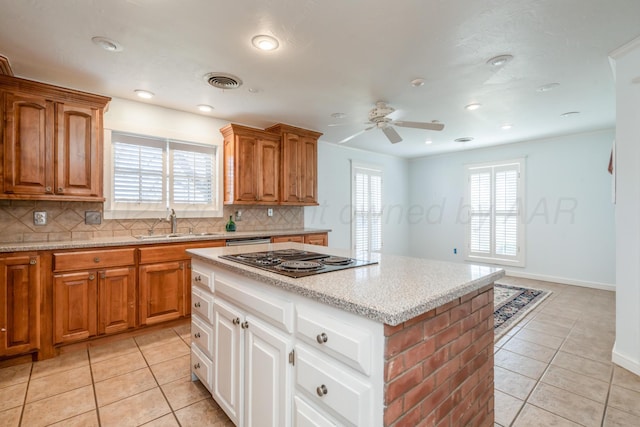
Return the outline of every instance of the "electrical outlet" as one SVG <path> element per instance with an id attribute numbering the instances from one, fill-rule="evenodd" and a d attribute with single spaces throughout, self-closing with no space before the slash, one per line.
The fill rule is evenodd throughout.
<path id="1" fill-rule="evenodd" d="M 272 208 L 268 208 L 268 209 L 267 213 L 268 217 L 272 217 L 273 215 L 273 210 Z"/>
<path id="2" fill-rule="evenodd" d="M 239 210 L 235 212 L 235 221 L 238 222 L 236 221 L 241 221 L 242 219 L 242 211 Z"/>
<path id="3" fill-rule="evenodd" d="M 85 211 L 85 224 L 90 225 L 97 225 L 101 224 L 101 213 L 98 211 Z"/>
<path id="4" fill-rule="evenodd" d="M 47 212 L 45 211 L 35 211 L 34 214 L 33 219 L 34 225 L 41 226 L 46 225 L 47 223 Z"/>
<path id="5" fill-rule="evenodd" d="M 457 254 L 457 248 L 454 248 L 453 251 L 454 254 Z"/>

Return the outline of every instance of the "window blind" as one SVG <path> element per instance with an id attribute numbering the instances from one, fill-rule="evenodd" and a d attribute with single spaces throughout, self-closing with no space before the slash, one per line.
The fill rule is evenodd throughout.
<path id="1" fill-rule="evenodd" d="M 352 189 L 353 197 L 353 220 L 352 224 L 353 230 L 353 243 L 355 252 L 371 251 L 376 252 L 382 250 L 382 170 L 354 166 L 352 171 L 353 177 L 353 185 Z"/>
<path id="2" fill-rule="evenodd" d="M 467 238 L 468 242 L 467 258 L 496 263 L 524 266 L 524 253 L 521 249 L 524 245 L 524 228 L 521 216 L 522 214 L 524 179 L 522 173 L 524 166 L 524 160 L 519 160 L 467 167 L 469 217 Z"/>

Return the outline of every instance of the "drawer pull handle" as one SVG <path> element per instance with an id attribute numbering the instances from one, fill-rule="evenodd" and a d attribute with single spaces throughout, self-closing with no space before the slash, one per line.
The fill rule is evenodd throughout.
<path id="1" fill-rule="evenodd" d="M 4 327 L 0 329 L 0 332 L 6 332 L 6 327 L 5 329 Z"/>
<path id="2" fill-rule="evenodd" d="M 200 302 L 196 302 L 195 304 L 194 302 L 194 307 L 197 308 L 199 308 L 201 306 Z"/>
<path id="3" fill-rule="evenodd" d="M 197 277 L 196 275 L 195 281 L 197 282 L 201 282 L 202 280 L 201 276 L 199 274 Z"/>
<path id="4" fill-rule="evenodd" d="M 194 369 L 198 369 L 200 368 L 200 364 L 198 363 L 196 364 L 194 364 Z"/>
<path id="5" fill-rule="evenodd" d="M 201 336 L 199 332 L 198 332 L 194 334 L 195 339 L 196 338 L 200 338 Z"/>
<path id="6" fill-rule="evenodd" d="M 98 257 L 96 257 L 93 259 L 95 263 L 99 263 L 100 262 L 100 258 Z"/>
<path id="7" fill-rule="evenodd" d="M 58 192 L 60 193 L 64 192 L 64 188 L 62 187 L 58 187 Z"/>
<path id="8" fill-rule="evenodd" d="M 324 384 L 318 387 L 317 387 L 316 391 L 318 395 L 318 396 L 322 397 L 328 393 L 327 387 Z"/>
<path id="9" fill-rule="evenodd" d="M 241 328 L 244 329 L 248 329 L 249 327 L 249 325 L 248 321 L 246 321 L 242 323 Z"/>
<path id="10" fill-rule="evenodd" d="M 47 193 L 51 193 L 52 189 L 52 187 L 50 186 L 46 186 L 45 188 L 45 192 Z"/>
<path id="11" fill-rule="evenodd" d="M 238 318 L 236 318 L 232 320 L 232 322 L 235 326 L 236 325 L 240 324 L 240 319 Z"/>
<path id="12" fill-rule="evenodd" d="M 328 337 L 326 333 L 322 332 L 324 333 L 318 334 L 316 338 L 318 343 L 321 344 L 325 343 L 328 341 Z"/>

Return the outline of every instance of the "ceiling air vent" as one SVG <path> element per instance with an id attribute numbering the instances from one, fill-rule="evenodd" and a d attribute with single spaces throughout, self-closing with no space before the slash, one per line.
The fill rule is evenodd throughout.
<path id="1" fill-rule="evenodd" d="M 216 88 L 223 89 L 235 89 L 241 86 L 243 82 L 241 79 L 231 74 L 214 72 L 215 73 L 209 73 L 204 76 L 208 84 Z"/>

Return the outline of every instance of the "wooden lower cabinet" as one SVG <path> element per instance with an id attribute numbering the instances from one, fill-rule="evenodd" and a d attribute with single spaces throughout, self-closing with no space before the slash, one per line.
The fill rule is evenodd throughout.
<path id="1" fill-rule="evenodd" d="M 276 236 L 271 238 L 271 243 L 284 243 L 288 242 L 301 243 L 324 246 L 328 246 L 328 233 L 313 233 L 315 234 L 298 235 Z"/>
<path id="2" fill-rule="evenodd" d="M 136 326 L 135 289 L 135 269 L 131 267 L 122 267 L 55 274 L 53 282 L 54 290 L 54 335 L 56 344 L 72 342 L 85 339 L 100 334 L 107 334 L 119 332 Z"/>
<path id="3" fill-rule="evenodd" d="M 141 324 L 148 325 L 175 319 L 185 315 L 185 279 L 189 271 L 187 267 L 189 261 L 171 261 L 139 266 L 140 304 L 140 316 Z"/>
<path id="4" fill-rule="evenodd" d="M 26 353 L 37 350 L 40 346 L 40 259 L 38 255 L 24 254 L 14 256 L 0 257 L 0 357 Z"/>

